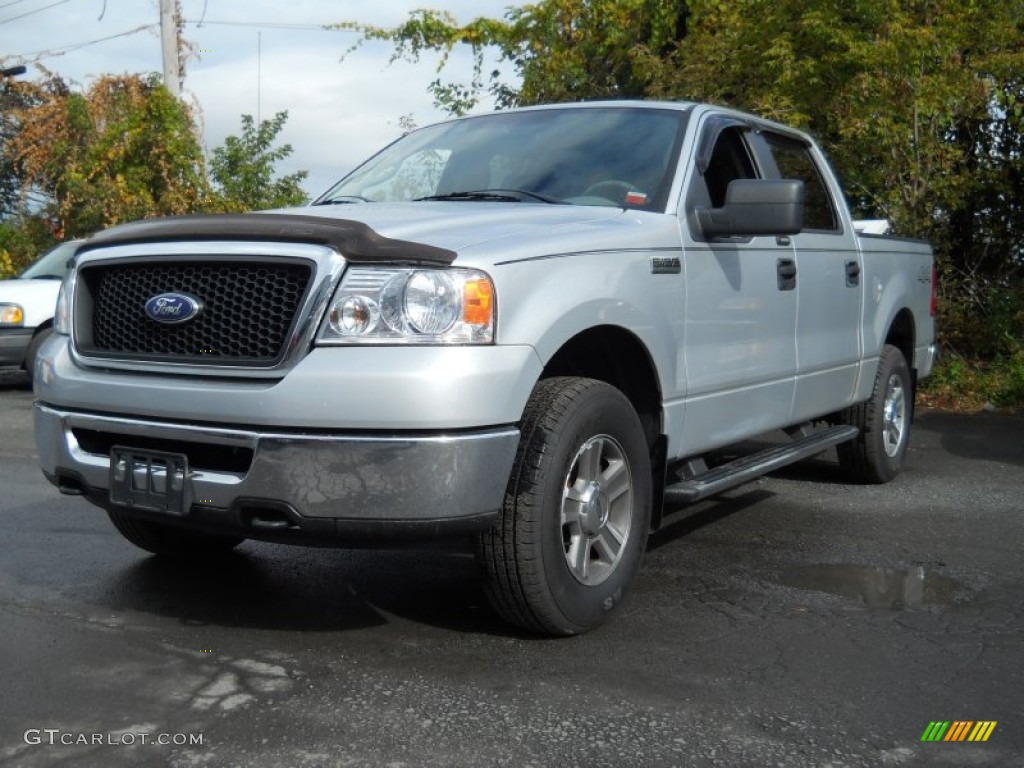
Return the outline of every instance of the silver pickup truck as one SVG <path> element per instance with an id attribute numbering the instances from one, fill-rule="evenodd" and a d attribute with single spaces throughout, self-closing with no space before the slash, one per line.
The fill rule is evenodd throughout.
<path id="1" fill-rule="evenodd" d="M 624 598 L 640 567 L 648 534 L 661 524 L 663 513 L 836 445 L 840 466 L 854 481 L 884 483 L 899 473 L 907 451 L 916 381 L 930 373 L 934 358 L 934 273 L 927 244 L 858 233 L 828 162 L 808 135 L 746 114 L 690 103 L 616 102 L 530 108 L 456 120 L 411 132 L 373 157 L 307 208 L 257 214 L 148 220 L 107 230 L 80 245 L 62 288 L 54 329 L 37 360 L 35 426 L 42 470 L 63 493 L 82 495 L 104 509 L 126 539 L 158 555 L 210 554 L 252 539 L 318 545 L 472 533 L 487 592 L 499 615 L 543 634 L 576 634 L 598 625 Z M 737 458 L 733 446 L 772 432 L 785 435 Z"/>

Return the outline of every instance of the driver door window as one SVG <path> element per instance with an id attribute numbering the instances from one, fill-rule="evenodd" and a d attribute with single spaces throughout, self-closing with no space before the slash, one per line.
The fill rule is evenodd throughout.
<path id="1" fill-rule="evenodd" d="M 726 191 L 730 182 L 737 179 L 752 179 L 758 176 L 740 129 L 736 127 L 724 129 L 717 139 L 707 168 L 702 177 L 706 187 L 711 206 L 718 209 L 725 204 Z"/>

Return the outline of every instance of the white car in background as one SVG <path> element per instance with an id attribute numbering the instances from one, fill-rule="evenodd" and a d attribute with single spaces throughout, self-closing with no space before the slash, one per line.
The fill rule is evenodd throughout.
<path id="1" fill-rule="evenodd" d="M 72 240 L 57 245 L 32 264 L 16 278 L 0 281 L 0 367 L 23 367 L 31 380 L 36 355 L 42 344 L 51 333 L 58 292 L 69 262 L 81 240 Z"/>

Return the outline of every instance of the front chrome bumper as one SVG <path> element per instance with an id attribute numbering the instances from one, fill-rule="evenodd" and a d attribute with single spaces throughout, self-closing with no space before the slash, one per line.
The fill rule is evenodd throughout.
<path id="1" fill-rule="evenodd" d="M 204 458 L 189 459 L 188 491 L 193 505 L 186 516 L 169 522 L 188 525 L 191 517 L 200 524 L 223 522 L 237 528 L 255 524 L 257 529 L 269 510 L 280 510 L 284 515 L 275 526 L 301 528 L 305 520 L 331 524 L 342 534 L 347 523 L 421 524 L 423 531 L 440 522 L 477 521 L 491 517 L 500 508 L 520 436 L 515 427 L 436 434 L 325 434 L 321 432 L 224 428 L 92 414 L 60 409 L 36 402 L 35 431 L 43 473 L 63 491 L 85 494 L 100 505 L 109 505 L 110 465 L 109 445 L 168 450 Z M 234 456 L 229 466 L 210 467 L 220 454 Z M 238 466 L 239 454 L 247 466 Z"/>

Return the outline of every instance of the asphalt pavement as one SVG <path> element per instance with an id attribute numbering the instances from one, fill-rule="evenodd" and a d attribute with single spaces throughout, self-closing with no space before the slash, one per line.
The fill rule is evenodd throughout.
<path id="1" fill-rule="evenodd" d="M 79 499 L 60 496 L 38 473 L 31 434 L 31 393 L 17 376 L 0 381 L 0 766 L 474 766 L 747 766 L 755 767 L 1024 766 L 1024 417 L 920 412 L 905 472 L 889 486 L 844 485 L 828 454 L 676 513 L 650 544 L 638 587 L 610 623 L 583 637 L 554 640 L 523 635 L 503 625 L 488 608 L 476 580 L 474 559 L 459 542 L 435 551 L 318 550 L 248 543 L 216 563 L 166 563 L 121 540 L 102 512 Z M 985 742 L 921 741 L 930 722 L 996 722 Z"/>

